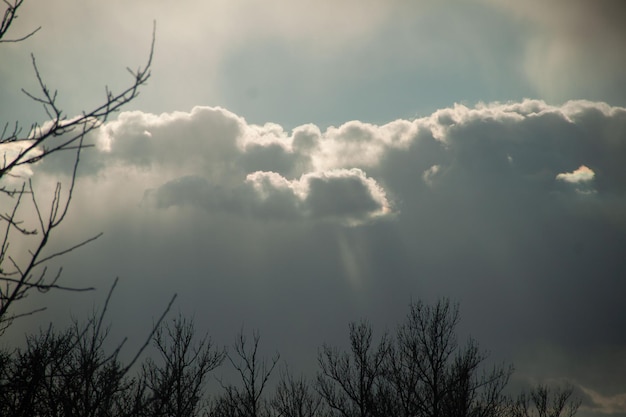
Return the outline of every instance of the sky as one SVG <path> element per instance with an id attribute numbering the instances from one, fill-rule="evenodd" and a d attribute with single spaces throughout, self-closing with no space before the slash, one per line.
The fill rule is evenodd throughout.
<path id="1" fill-rule="evenodd" d="M 52 244 L 59 249 L 103 231 L 101 239 L 63 258 L 65 284 L 95 286 L 99 290 L 86 294 L 49 293 L 26 302 L 49 307 L 45 313 L 19 321 L 11 330 L 14 338 L 51 320 L 62 322 L 100 305 L 116 275 L 121 280 L 109 310 L 115 337 L 142 335 L 176 292 L 175 309 L 191 316 L 219 342 L 228 345 L 240 328 L 258 329 L 269 352 L 278 350 L 291 367 L 314 373 L 318 346 L 346 343 L 348 322 L 367 317 L 380 334 L 402 322 L 412 299 L 433 302 L 444 296 L 461 303 L 460 337 L 474 336 L 494 361 L 514 364 L 513 386 L 554 381 L 572 383 L 584 400 L 579 416 L 626 416 L 626 186 L 626 28 L 626 8 L 621 1 L 350 1 L 149 1 L 145 0 L 97 2 L 60 0 L 25 3 L 13 31 L 17 36 L 41 25 L 42 29 L 28 41 L 0 46 L 0 112 L 3 121 L 45 122 L 45 114 L 19 91 L 36 87 L 30 56 L 32 51 L 48 86 L 59 90 L 59 102 L 70 116 L 101 102 L 106 84 L 115 91 L 130 81 L 125 67 L 137 68 L 147 60 L 154 20 L 157 26 L 152 78 L 135 101 L 88 138 L 95 146 L 81 156 L 78 186 L 68 220 Z M 69 154 L 32 166 L 32 177 L 43 195 L 68 174 Z"/>

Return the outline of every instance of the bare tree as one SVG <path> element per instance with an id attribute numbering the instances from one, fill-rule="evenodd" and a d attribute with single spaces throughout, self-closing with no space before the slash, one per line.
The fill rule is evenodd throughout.
<path id="1" fill-rule="evenodd" d="M 380 393 L 384 364 L 389 351 L 388 337 L 384 334 L 377 346 L 373 345 L 371 325 L 365 321 L 349 324 L 350 352 L 343 352 L 327 345 L 323 346 L 318 357 L 318 361 L 320 368 L 317 379 L 317 389 L 334 415 L 339 415 L 345 417 L 371 417 L 383 414 L 380 409 L 381 401 Z"/>
<path id="2" fill-rule="evenodd" d="M 292 375 L 286 366 L 281 372 L 280 379 L 276 388 L 274 396 L 270 403 L 272 409 L 276 417 L 316 417 L 322 409 L 322 399 L 302 374 L 298 379 Z"/>
<path id="3" fill-rule="evenodd" d="M 213 343 L 207 334 L 199 340 L 195 340 L 195 328 L 193 319 L 189 319 L 179 316 L 171 323 L 159 328 L 152 341 L 161 357 L 161 364 L 149 358 L 144 365 L 145 378 L 149 392 L 150 401 L 148 415 L 155 417 L 159 416 L 168 417 L 191 417 L 199 415 L 204 394 L 203 390 L 208 374 L 222 363 L 225 356 L 224 350 L 215 348 Z"/>
<path id="4" fill-rule="evenodd" d="M 500 416 L 506 404 L 506 399 L 502 393 L 508 382 L 512 369 L 495 365 L 490 369 L 480 369 L 487 356 L 479 351 L 478 345 L 474 340 L 470 339 L 465 346 L 458 351 L 448 370 L 445 386 L 442 415 L 450 417 L 463 417 L 467 416 L 478 417 L 493 417 Z"/>
<path id="5" fill-rule="evenodd" d="M 211 415 L 217 417 L 260 417 L 268 413 L 263 395 L 270 377 L 281 357 L 277 352 L 269 362 L 259 357 L 259 346 L 260 336 L 258 331 L 253 332 L 252 343 L 249 343 L 242 328 L 233 347 L 234 353 L 227 353 L 226 357 L 239 375 L 241 385 L 226 384 L 220 379 L 220 384 L 225 391 L 224 395 L 218 399 L 212 410 Z"/>
<path id="6" fill-rule="evenodd" d="M 26 347 L 1 355 L 4 359 L 0 365 L 0 415 L 9 417 L 36 416 L 81 416 L 88 417 L 111 416 L 142 416 L 152 399 L 143 395 L 145 391 L 145 379 L 128 377 L 130 370 L 136 363 L 171 306 L 174 298 L 154 326 L 143 344 L 128 363 L 123 363 L 119 356 L 126 339 L 107 352 L 106 346 L 110 328 L 104 325 L 104 320 L 115 285 L 114 283 L 100 313 L 95 312 L 85 323 L 74 322 L 72 327 L 62 332 L 55 331 L 52 326 L 36 336 L 28 336 Z"/>
<path id="7" fill-rule="evenodd" d="M 513 369 L 497 366 L 488 372 L 480 368 L 487 356 L 480 352 L 475 341 L 469 340 L 465 346 L 459 346 L 456 336 L 456 327 L 459 321 L 459 307 L 446 299 L 441 299 L 433 306 L 427 305 L 420 301 L 410 304 L 410 309 L 406 320 L 397 330 L 395 342 L 390 352 L 385 375 L 390 387 L 389 392 L 397 405 L 395 412 L 397 416 L 414 417 L 492 416 L 497 414 L 505 400 L 502 392 Z"/>
<path id="8" fill-rule="evenodd" d="M 447 366 L 457 348 L 455 329 L 459 319 L 458 306 L 452 306 L 447 300 L 439 303 L 434 307 L 426 306 L 420 301 L 416 303 L 411 303 L 407 320 L 398 328 L 395 345 L 391 352 L 387 376 L 395 390 L 401 410 L 403 416 L 428 416 L 437 417 L 441 414 L 445 387 L 444 383 L 448 373 Z"/>
<path id="9" fill-rule="evenodd" d="M 511 403 L 510 412 L 510 417 L 573 417 L 577 412 L 582 402 L 580 398 L 574 396 L 574 387 L 570 384 L 560 387 L 550 387 L 544 384 L 539 384 L 528 392 L 524 391 Z"/>
<path id="10" fill-rule="evenodd" d="M 42 124 L 33 122 L 26 130 L 18 123 L 6 122 L 0 132 L 0 233 L 0 334 L 17 317 L 43 310 L 42 308 L 19 313 L 14 312 L 13 305 L 33 291 L 45 292 L 54 289 L 81 291 L 92 289 L 62 286 L 58 283 L 63 269 L 49 270 L 51 261 L 98 238 L 100 233 L 61 250 L 47 251 L 54 232 L 65 220 L 72 201 L 81 151 L 90 146 L 84 142 L 87 134 L 101 126 L 109 117 L 138 96 L 139 90 L 149 79 L 155 40 L 153 31 L 152 43 L 146 64 L 136 70 L 127 69 L 133 78 L 127 87 L 115 93 L 105 87 L 105 95 L 100 105 L 72 117 L 66 115 L 58 103 L 58 93 L 47 86 L 35 58 L 31 55 L 32 64 L 39 88 L 37 93 L 22 90 L 28 98 L 40 104 L 48 121 Z M 41 196 L 37 197 L 30 174 L 23 169 L 59 152 L 74 152 L 74 158 L 67 183 L 57 182 L 49 207 L 43 207 Z M 37 32 L 38 28 L 25 35 L 9 40 L 5 38 L 24 0 L 4 0 L 5 9 L 0 26 L 0 42 L 17 42 L 25 40 Z M 23 250 L 24 245 L 29 249 Z"/>
<path id="11" fill-rule="evenodd" d="M 55 397 L 56 383 L 53 376 L 61 374 L 61 369 L 74 345 L 71 331 L 58 333 L 50 327 L 36 336 L 32 335 L 27 338 L 26 349 L 12 352 L 3 352 L 7 359 L 1 366 L 2 374 L 0 378 L 0 414 L 4 416 L 13 416 L 48 415 L 59 406 L 57 401 L 51 402 L 51 397 Z"/>

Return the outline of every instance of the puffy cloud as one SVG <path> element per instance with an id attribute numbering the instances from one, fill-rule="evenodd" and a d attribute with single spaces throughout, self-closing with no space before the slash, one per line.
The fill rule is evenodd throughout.
<path id="1" fill-rule="evenodd" d="M 391 201 L 407 203 L 413 196 L 402 191 L 418 178 L 431 188 L 454 191 L 457 187 L 481 189 L 481 193 L 535 193 L 536 198 L 546 198 L 547 193 L 560 190 L 553 181 L 575 184 L 579 192 L 590 192 L 589 183 L 601 194 L 621 194 L 626 180 L 622 166 L 626 145 L 621 138 L 626 130 L 626 110 L 603 103 L 571 101 L 557 107 L 538 100 L 525 100 L 521 102 L 480 104 L 474 107 L 457 104 L 416 120 L 398 120 L 381 125 L 352 121 L 323 131 L 313 124 L 298 126 L 289 132 L 276 124 L 254 125 L 224 108 L 196 107 L 190 112 L 178 112 L 155 115 L 136 111 L 121 113 L 117 120 L 108 123 L 92 138 L 98 147 L 83 154 L 82 176 L 107 176 L 121 170 L 142 172 L 144 191 L 138 198 L 151 207 L 196 206 L 205 209 L 276 217 L 280 214 L 289 218 L 334 219 L 347 223 L 357 223 L 385 217 L 402 210 Z M 37 168 L 51 172 L 72 166 L 67 162 L 54 164 L 50 159 Z M 571 165 L 581 167 L 570 173 Z"/>
<path id="2" fill-rule="evenodd" d="M 560 173 L 556 175 L 556 180 L 569 184 L 575 185 L 576 192 L 585 195 L 594 194 L 598 191 L 592 187 L 592 182 L 595 176 L 595 172 L 586 166 L 582 164 L 579 168 L 571 172 Z"/>
<path id="3" fill-rule="evenodd" d="M 195 206 L 210 211 L 216 210 L 282 220 L 299 218 L 312 219 L 337 220 L 347 225 L 356 225 L 391 214 L 392 209 L 384 191 L 373 179 L 367 177 L 360 169 L 343 170 L 309 173 L 296 180 L 289 180 L 277 173 L 260 171 L 248 174 L 244 184 L 232 189 L 211 185 L 206 179 L 196 176 L 186 176 L 170 181 L 155 189 L 146 190 L 142 203 L 157 208 L 166 208 L 176 206 Z"/>
<path id="4" fill-rule="evenodd" d="M 301 216 L 316 219 L 337 219 L 347 224 L 357 224 L 363 221 L 390 214 L 391 208 L 384 191 L 373 179 L 367 178 L 364 172 L 358 169 L 344 170 L 309 173 L 294 181 L 289 181 L 274 172 L 256 172 L 248 175 L 247 180 L 252 186 L 265 206 L 271 205 L 276 206 L 278 201 L 283 201 L 292 206 L 294 211 L 298 210 Z"/>
<path id="5" fill-rule="evenodd" d="M 26 149 L 28 144 L 24 142 L 20 143 L 10 142 L 0 143 L 0 166 L 6 167 L 9 162 L 14 160 Z M 4 176 L 3 181 L 11 184 L 11 186 L 22 183 L 24 179 L 30 177 L 33 173 L 31 165 L 18 165 L 11 170 L 10 175 Z M 39 150 L 34 149 L 25 156 L 35 157 L 40 154 Z"/>
<path id="6" fill-rule="evenodd" d="M 562 181 L 569 183 L 575 184 L 588 182 L 592 181 L 595 175 L 594 171 L 582 164 L 579 168 L 571 172 L 561 173 L 557 174 L 556 179 Z"/>
<path id="7" fill-rule="evenodd" d="M 313 124 L 298 126 L 289 132 L 276 124 L 254 125 L 224 108 L 196 107 L 190 112 L 178 112 L 155 115 L 136 111 L 121 113 L 117 120 L 108 123 L 93 137 L 98 149 L 83 152 L 82 176 L 106 176 L 117 170 L 143 171 L 145 199 L 157 207 L 194 204 L 209 210 L 227 209 L 252 215 L 262 207 L 269 214 L 268 202 L 272 200 L 276 210 L 280 204 L 287 205 L 280 212 L 311 218 L 333 218 L 341 211 L 346 218 L 370 219 L 384 217 L 398 211 L 391 201 L 408 201 L 402 191 L 411 177 L 397 175 L 398 170 L 411 171 L 427 185 L 444 190 L 462 186 L 466 188 L 473 182 L 485 192 L 536 192 L 538 197 L 559 189 L 553 182 L 572 183 L 585 192 L 593 180 L 594 189 L 603 194 L 621 194 L 626 180 L 622 165 L 626 145 L 621 138 L 626 130 L 626 110 L 603 103 L 571 101 L 557 107 L 539 100 L 525 100 L 521 102 L 480 104 L 474 107 L 457 104 L 416 120 L 398 120 L 381 125 L 352 121 L 323 131 Z M 51 172 L 71 168 L 71 163 L 54 163 L 52 158 L 37 168 Z M 572 164 L 581 168 L 570 172 Z"/>
<path id="8" fill-rule="evenodd" d="M 151 179 L 142 198 L 144 207 L 164 208 L 180 206 L 200 207 L 208 211 L 225 211 L 247 215 L 287 219 L 299 218 L 333 220 L 346 224 L 354 225 L 390 215 L 393 210 L 383 188 L 362 170 L 354 167 L 375 165 L 387 146 L 405 146 L 415 131 L 413 122 L 397 121 L 380 127 L 353 121 L 337 128 L 330 127 L 324 134 L 314 125 L 299 126 L 289 133 L 277 124 L 250 125 L 242 118 L 222 108 L 196 107 L 190 113 L 179 112 L 157 115 L 135 112 L 122 113 L 117 120 L 109 123 L 95 136 L 97 151 L 89 155 L 83 175 L 104 174 L 113 167 L 143 170 Z"/>
<path id="9" fill-rule="evenodd" d="M 316 218 L 346 218 L 349 223 L 357 223 L 362 220 L 390 215 L 392 211 L 384 190 L 372 178 L 368 178 L 362 170 L 354 168 L 349 170 L 342 169 L 310 174 L 304 177 L 307 193 L 304 199 L 305 206 L 310 215 Z"/>
<path id="10" fill-rule="evenodd" d="M 380 126 L 358 121 L 350 121 L 338 127 L 329 127 L 320 138 L 318 151 L 312 155 L 313 162 L 317 169 L 356 167 L 366 168 L 378 165 L 381 158 L 386 150 L 395 148 L 404 149 L 414 140 L 419 126 L 414 121 L 402 120 L 397 120 Z"/>
<path id="11" fill-rule="evenodd" d="M 117 120 L 104 126 L 98 139 L 99 147 L 109 153 L 106 157 L 119 163 L 147 168 L 152 166 L 175 171 L 186 168 L 211 170 L 214 175 L 229 174 L 231 166 L 224 160 L 230 159 L 237 155 L 239 146 L 238 139 L 242 137 L 245 123 L 243 119 L 222 108 L 196 107 L 189 112 L 164 113 L 160 115 L 147 114 L 138 111 L 121 113 Z"/>
<path id="12" fill-rule="evenodd" d="M 441 143 L 439 160 L 424 167 L 420 173 L 424 180 L 434 173 L 427 169 L 436 164 L 445 175 L 440 175 L 442 187 L 446 181 L 454 181 L 459 184 L 479 178 L 484 185 L 489 184 L 489 190 L 494 190 L 493 185 L 499 184 L 511 191 L 523 187 L 525 193 L 533 190 L 540 192 L 559 190 L 554 183 L 555 177 L 561 182 L 577 180 L 578 186 L 593 179 L 594 188 L 600 192 L 619 193 L 626 182 L 626 176 L 619 167 L 626 153 L 626 144 L 620 138 L 626 131 L 626 109 L 582 100 L 567 102 L 560 106 L 549 105 L 540 100 L 525 100 L 518 103 L 501 103 L 479 104 L 472 108 L 462 105 L 456 105 L 452 108 L 439 110 L 429 117 L 416 120 L 419 132 L 417 136 L 427 138 L 426 132 L 430 132 L 431 137 Z M 572 166 L 580 166 L 583 161 L 586 167 L 568 174 Z M 593 176 L 591 171 L 586 166 L 594 166 Z"/>

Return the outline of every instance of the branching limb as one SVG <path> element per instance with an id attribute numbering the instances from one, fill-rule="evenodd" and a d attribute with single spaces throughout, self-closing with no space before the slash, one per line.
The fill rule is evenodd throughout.
<path id="1" fill-rule="evenodd" d="M 138 96 L 139 90 L 149 80 L 155 42 L 155 26 L 147 62 L 135 71 L 128 69 L 132 77 L 132 82 L 120 92 L 114 93 L 107 88 L 105 98 L 101 104 L 73 118 L 68 118 L 57 102 L 58 92 L 47 87 L 34 55 L 32 62 L 39 89 L 38 95 L 23 91 L 31 99 L 42 105 L 49 121 L 41 125 L 34 123 L 25 137 L 21 135 L 23 130 L 17 122 L 13 125 L 6 123 L 0 134 L 0 198 L 12 200 L 10 211 L 0 213 L 0 329 L 0 335 L 14 318 L 23 315 L 8 313 L 14 303 L 25 298 L 31 290 L 44 292 L 54 289 L 62 290 L 85 291 L 92 288 L 77 288 L 57 285 L 62 269 L 52 275 L 47 274 L 49 263 L 99 238 L 101 233 L 66 248 L 49 253 L 48 249 L 51 236 L 66 218 L 73 199 L 81 153 L 84 148 L 92 146 L 84 143 L 86 136 L 107 121 L 109 117 Z M 13 180 L 20 177 L 12 171 L 21 166 L 30 166 L 59 151 L 70 151 L 76 153 L 67 185 L 58 182 L 52 194 L 52 200 L 48 208 L 42 207 L 35 193 L 32 180 L 23 181 L 20 187 L 1 183 L 6 178 Z M 24 0 L 2 0 L 7 8 L 0 26 L 0 41 L 16 17 L 16 13 Z M 31 248 L 14 254 L 19 244 L 9 245 L 10 242 L 19 242 Z M 30 217 L 21 214 L 31 208 Z M 30 193 L 30 202 L 22 197 Z"/>
<path id="2" fill-rule="evenodd" d="M 17 12 L 19 8 L 22 4 L 24 0 L 15 0 L 11 2 L 7 0 L 3 0 L 3 2 L 6 6 L 6 10 L 4 12 L 2 20 L 0 23 L 0 43 L 15 43 L 23 41 L 29 38 L 41 29 L 41 27 L 38 27 L 27 34 L 17 38 L 11 39 L 4 39 L 4 37 L 13 23 L 16 18 L 18 17 Z"/>

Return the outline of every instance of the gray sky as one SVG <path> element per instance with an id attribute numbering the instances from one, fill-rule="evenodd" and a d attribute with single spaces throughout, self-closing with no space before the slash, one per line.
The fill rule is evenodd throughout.
<path id="1" fill-rule="evenodd" d="M 131 106 L 89 139 L 98 146 L 84 154 L 72 215 L 54 243 L 62 247 L 101 231 L 105 233 L 99 241 L 64 258 L 66 284 L 96 285 L 100 290 L 90 295 L 49 294 L 28 301 L 47 303 L 50 311 L 13 326 L 15 332 L 87 312 L 117 275 L 122 279 L 111 313 L 115 334 L 142 334 L 175 291 L 179 296 L 176 308 L 191 315 L 221 343 L 229 343 L 242 325 L 260 330 L 268 351 L 279 350 L 293 368 L 314 369 L 317 345 L 345 341 L 348 321 L 367 316 L 379 330 L 392 329 L 402 319 L 412 298 L 433 301 L 444 295 L 461 302 L 462 335 L 472 334 L 495 360 L 511 361 L 516 367 L 514 384 L 568 379 L 586 395 L 582 416 L 626 415 L 626 283 L 626 86 L 625 9 L 619 1 L 319 1 L 132 1 L 91 2 L 60 0 L 24 6 L 15 32 L 44 26 L 32 40 L 0 47 L 0 113 L 5 120 L 44 121 L 44 115 L 18 91 L 35 86 L 28 53 L 33 52 L 50 87 L 57 88 L 69 115 L 101 101 L 105 83 L 114 88 L 129 81 L 124 67 L 142 65 L 147 54 L 153 18 L 158 24 L 153 78 Z M 43 192 L 67 172 L 63 158 L 34 166 L 34 177 Z"/>

